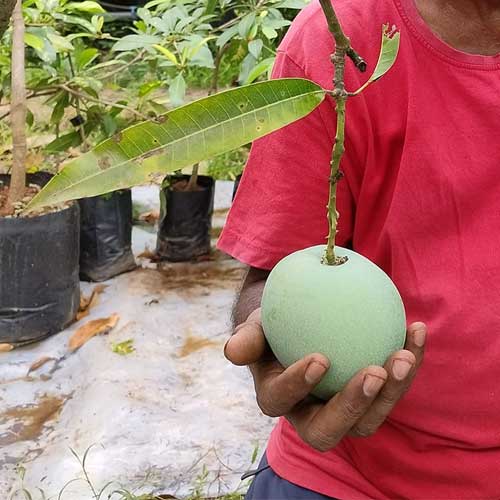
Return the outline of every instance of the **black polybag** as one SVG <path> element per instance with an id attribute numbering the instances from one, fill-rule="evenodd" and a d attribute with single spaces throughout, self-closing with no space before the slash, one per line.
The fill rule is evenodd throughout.
<path id="1" fill-rule="evenodd" d="M 79 204 L 73 203 L 70 207 L 61 211 L 31 218 L 0 218 L 0 343 L 18 345 L 39 340 L 64 329 L 75 317 L 79 307 L 80 295 L 78 271 L 79 249 Z M 51 177 L 38 174 L 28 175 L 28 183 L 43 184 Z M 8 184 L 8 176 L 0 176 L 1 181 Z"/>
<path id="2" fill-rule="evenodd" d="M 83 281 L 104 281 L 115 276 L 134 269 L 136 266 L 131 247 L 132 223 L 132 199 L 130 190 L 124 190 L 108 194 L 79 200 L 81 216 L 80 257 L 80 276 Z"/>
<path id="3" fill-rule="evenodd" d="M 177 181 L 189 180 L 189 176 L 177 176 L 169 180 L 169 184 L 161 189 L 161 211 L 156 252 L 159 258 L 175 262 L 188 261 L 210 253 L 211 229 L 215 188 L 215 182 L 213 178 L 202 176 L 198 176 L 198 186 L 203 189 L 196 191 L 173 191 L 170 186 Z"/>
<path id="4" fill-rule="evenodd" d="M 242 175 L 243 174 L 239 174 L 238 176 L 237 174 L 235 181 L 234 181 L 232 197 L 232 201 L 234 201 L 235 198 L 241 181 Z"/>

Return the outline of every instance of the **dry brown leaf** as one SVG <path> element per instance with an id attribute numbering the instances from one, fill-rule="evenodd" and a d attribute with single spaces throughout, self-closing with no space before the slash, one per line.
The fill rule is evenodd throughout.
<path id="1" fill-rule="evenodd" d="M 149 211 L 139 215 L 138 220 L 141 221 L 145 222 L 148 224 L 154 225 L 159 219 L 160 217 L 160 212 L 158 211 Z"/>
<path id="2" fill-rule="evenodd" d="M 27 374 L 28 375 L 34 371 L 38 370 L 40 368 L 45 364 L 50 361 L 55 359 L 56 358 L 45 356 L 44 356 L 33 363 L 30 367 Z"/>
<path id="3" fill-rule="evenodd" d="M 83 346 L 86 342 L 96 335 L 108 333 L 111 329 L 115 327 L 119 320 L 119 316 L 116 313 L 107 318 L 103 318 L 90 321 L 78 328 L 69 341 L 69 350 L 72 352 Z"/>
<path id="4" fill-rule="evenodd" d="M 29 151 L 26 158 L 25 163 L 27 169 L 32 168 L 36 168 L 38 169 L 43 162 L 45 158 L 44 154 L 39 150 L 31 150 L 33 151 Z"/>
<path id="5" fill-rule="evenodd" d="M 76 322 L 87 316 L 92 308 L 97 305 L 99 299 L 99 295 L 107 288 L 107 285 L 100 284 L 95 286 L 91 293 L 91 294 L 88 298 L 82 295 L 80 299 L 80 303 L 79 310 L 76 317 Z"/>
<path id="6" fill-rule="evenodd" d="M 3 352 L 8 352 L 13 350 L 14 348 L 14 346 L 10 344 L 2 343 L 4 344 L 0 344 L 0 353 Z"/>

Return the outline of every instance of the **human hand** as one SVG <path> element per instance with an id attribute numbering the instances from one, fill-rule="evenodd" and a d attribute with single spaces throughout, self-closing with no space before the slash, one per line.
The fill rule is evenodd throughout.
<path id="1" fill-rule="evenodd" d="M 317 450 L 324 452 L 334 447 L 346 436 L 366 437 L 374 434 L 410 386 L 423 359 L 426 334 L 425 323 L 413 323 L 407 330 L 405 348 L 392 354 L 383 366 L 370 366 L 357 372 L 343 389 L 327 402 L 308 396 L 330 367 L 330 361 L 321 354 L 310 354 L 285 369 L 273 355 L 266 341 L 262 327 L 260 309 L 256 309 L 244 323 L 238 326 L 223 350 L 228 360 L 239 366 L 248 365 L 253 375 L 258 405 L 264 414 L 272 417 L 285 416 L 305 442 Z"/>

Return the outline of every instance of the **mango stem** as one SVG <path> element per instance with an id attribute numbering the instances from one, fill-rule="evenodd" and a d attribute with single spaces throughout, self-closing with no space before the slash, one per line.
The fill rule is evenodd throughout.
<path id="1" fill-rule="evenodd" d="M 350 41 L 343 31 L 330 0 L 319 0 L 327 21 L 329 30 L 334 38 L 335 50 L 331 57 L 335 69 L 333 83 L 335 88 L 331 94 L 336 104 L 336 135 L 330 163 L 331 170 L 329 182 L 330 190 L 327 212 L 329 225 L 329 232 L 326 249 L 322 261 L 325 265 L 341 265 L 347 261 L 347 257 L 336 257 L 335 252 L 335 243 L 339 214 L 336 207 L 337 195 L 337 185 L 343 175 L 340 169 L 340 163 L 345 150 L 345 136 L 346 102 L 349 96 L 345 89 L 344 77 L 346 57 L 350 57 L 358 69 L 363 73 L 366 69 L 366 63 L 363 59 L 351 46 Z"/>

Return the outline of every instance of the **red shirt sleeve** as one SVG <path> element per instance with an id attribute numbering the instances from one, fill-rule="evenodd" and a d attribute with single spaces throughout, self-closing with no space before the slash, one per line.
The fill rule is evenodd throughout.
<path id="1" fill-rule="evenodd" d="M 220 250 L 253 267 L 271 269 L 277 262 L 290 253 L 311 246 L 325 243 L 328 233 L 327 208 L 329 188 L 330 162 L 335 132 L 333 105 L 331 101 L 325 100 L 318 108 L 306 117 L 261 139 L 254 142 L 237 194 L 218 244 Z M 351 246 L 353 230 L 354 204 L 347 178 L 338 184 L 337 205 L 340 216 L 337 244 L 343 246 Z M 273 78 L 295 77 L 308 78 L 305 71 L 284 52 L 279 51 L 273 72 Z M 342 170 L 349 169 L 349 156 L 343 155 Z"/>

